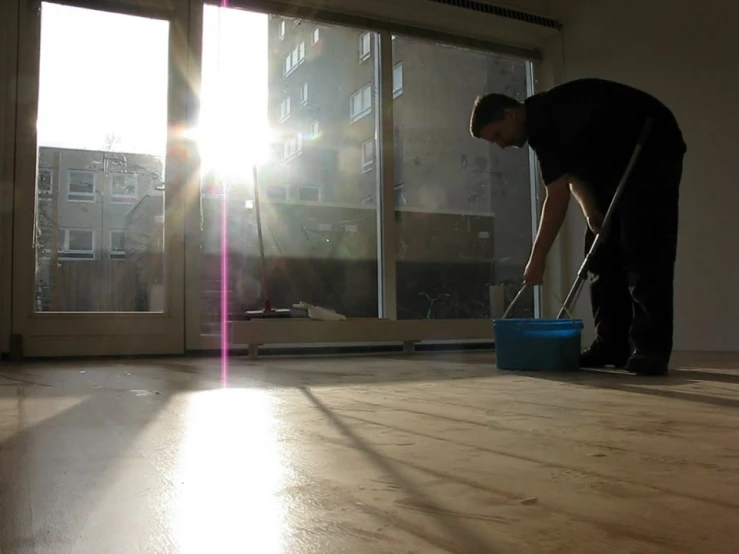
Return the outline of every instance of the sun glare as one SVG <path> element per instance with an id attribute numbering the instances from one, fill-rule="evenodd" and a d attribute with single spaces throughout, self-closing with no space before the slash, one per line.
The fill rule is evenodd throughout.
<path id="1" fill-rule="evenodd" d="M 242 10 L 206 6 L 204 14 L 203 66 L 200 122 L 194 134 L 200 148 L 202 169 L 224 179 L 251 179 L 253 166 L 268 163 L 275 137 L 269 126 L 268 113 L 268 92 L 267 41 L 268 19 L 266 15 Z"/>
<path id="2" fill-rule="evenodd" d="M 205 122 L 192 131 L 192 138 L 197 142 L 200 151 L 202 171 L 206 173 L 215 172 L 219 177 L 227 179 L 251 177 L 253 165 L 260 166 L 270 162 L 272 146 L 276 138 L 275 133 L 266 125 L 256 126 L 246 129 L 236 124 L 232 124 L 223 119 L 219 118 L 213 121 Z"/>

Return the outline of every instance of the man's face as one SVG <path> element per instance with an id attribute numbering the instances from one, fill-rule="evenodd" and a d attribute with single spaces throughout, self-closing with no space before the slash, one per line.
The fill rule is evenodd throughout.
<path id="1" fill-rule="evenodd" d="M 481 129 L 481 138 L 497 145 L 501 148 L 513 147 L 519 148 L 524 146 L 527 139 L 525 129 L 525 124 L 522 115 L 522 110 L 510 109 L 506 109 L 504 117 L 501 121 L 491 122 Z"/>

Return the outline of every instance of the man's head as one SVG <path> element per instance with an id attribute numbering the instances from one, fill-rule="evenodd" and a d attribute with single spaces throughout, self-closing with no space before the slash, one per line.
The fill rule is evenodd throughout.
<path id="1" fill-rule="evenodd" d="M 526 126 L 526 113 L 525 106 L 513 98 L 502 94 L 492 93 L 477 97 L 474 103 L 470 120 L 470 132 L 473 137 L 485 140 L 497 144 L 500 148 L 513 147 L 521 147 L 525 145 L 527 139 Z"/>

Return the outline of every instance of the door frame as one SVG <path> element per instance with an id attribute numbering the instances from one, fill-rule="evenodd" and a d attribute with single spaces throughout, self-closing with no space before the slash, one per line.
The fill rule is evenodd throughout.
<path id="1" fill-rule="evenodd" d="M 189 76 L 191 68 L 187 37 L 189 11 L 188 0 L 177 0 L 169 4 L 172 10 L 164 11 L 161 2 L 150 0 L 150 9 L 137 0 L 118 0 L 114 3 L 104 0 L 52 1 L 52 3 L 127 15 L 143 16 L 169 21 L 168 110 L 168 134 L 165 167 L 164 221 L 165 243 L 163 261 L 166 304 L 163 312 L 36 312 L 35 305 L 35 271 L 35 251 L 34 238 L 37 171 L 37 143 L 36 124 L 38 108 L 41 23 L 41 0 L 21 5 L 19 17 L 18 86 L 15 136 L 16 146 L 13 212 L 12 326 L 13 344 L 21 340 L 23 356 L 44 356 L 129 355 L 179 354 L 184 352 L 185 308 L 184 216 L 194 149 L 184 130 L 191 125 L 193 92 Z"/>

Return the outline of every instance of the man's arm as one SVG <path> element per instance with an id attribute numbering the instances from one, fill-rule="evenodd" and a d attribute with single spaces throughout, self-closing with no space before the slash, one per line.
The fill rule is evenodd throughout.
<path id="1" fill-rule="evenodd" d="M 570 177 L 569 182 L 571 192 L 580 206 L 589 226 L 594 233 L 599 233 L 603 218 L 603 214 L 600 211 L 594 196 L 591 191 L 589 184 L 582 181 L 576 178 Z"/>
<path id="2" fill-rule="evenodd" d="M 546 186 L 546 194 L 540 219 L 540 223 L 527 266 L 524 272 L 524 283 L 531 285 L 541 284 L 543 280 L 544 269 L 546 264 L 546 258 L 553 243 L 557 236 L 566 216 L 570 197 L 569 183 L 566 175 L 562 175 Z"/>
<path id="3" fill-rule="evenodd" d="M 544 260 L 557 236 L 566 216 L 570 198 L 568 178 L 564 175 L 546 186 L 546 196 L 544 201 L 537 235 L 532 250 L 531 257 Z"/>

